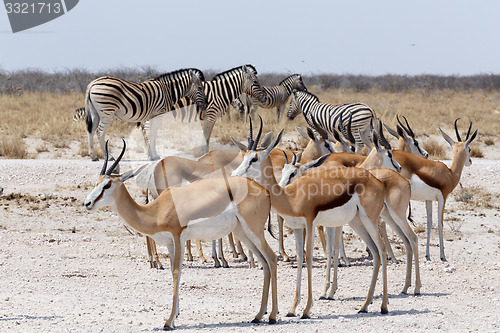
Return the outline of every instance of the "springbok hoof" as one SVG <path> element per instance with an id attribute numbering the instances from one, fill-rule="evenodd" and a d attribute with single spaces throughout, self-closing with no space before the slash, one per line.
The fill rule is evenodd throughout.
<path id="1" fill-rule="evenodd" d="M 322 296 L 318 299 L 321 300 L 325 300 L 328 299 L 324 296 Z"/>
<path id="2" fill-rule="evenodd" d="M 297 316 L 293 313 L 289 312 L 290 313 L 287 313 L 286 317 L 293 317 Z"/>
<path id="3" fill-rule="evenodd" d="M 163 331 L 172 331 L 176 328 L 169 326 L 164 326 L 163 329 Z"/>
<path id="4" fill-rule="evenodd" d="M 270 325 L 273 325 L 277 323 L 278 322 L 274 319 L 270 319 L 269 322 Z"/>
<path id="5" fill-rule="evenodd" d="M 386 309 L 382 309 L 381 312 L 381 314 L 387 314 L 390 312 Z"/>
<path id="6" fill-rule="evenodd" d="M 360 313 L 367 313 L 367 310 L 361 309 L 357 312 Z"/>
<path id="7" fill-rule="evenodd" d="M 261 323 L 261 321 L 259 319 L 255 318 L 251 321 L 251 323 L 256 324 Z"/>
<path id="8" fill-rule="evenodd" d="M 308 319 L 312 318 L 308 315 L 305 314 L 301 316 L 301 319 Z"/>

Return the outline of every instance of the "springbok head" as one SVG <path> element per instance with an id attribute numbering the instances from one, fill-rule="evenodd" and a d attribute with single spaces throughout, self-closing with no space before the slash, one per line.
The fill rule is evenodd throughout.
<path id="1" fill-rule="evenodd" d="M 458 141 L 455 141 L 449 136 L 440 128 L 439 129 L 443 137 L 453 149 L 453 154 L 459 158 L 464 160 L 465 166 L 468 166 L 472 165 L 472 161 L 470 157 L 470 143 L 477 137 L 478 129 L 475 130 L 471 136 L 470 134 L 472 127 L 472 122 L 473 121 L 469 120 L 469 126 L 464 142 L 461 138 L 457 127 L 457 123 L 460 118 L 457 118 L 454 123 L 456 135 Z"/>

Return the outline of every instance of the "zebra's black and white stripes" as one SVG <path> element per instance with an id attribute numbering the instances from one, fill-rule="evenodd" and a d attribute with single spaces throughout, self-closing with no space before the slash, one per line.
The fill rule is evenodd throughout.
<path id="1" fill-rule="evenodd" d="M 351 125 L 351 130 L 356 142 L 357 147 L 363 146 L 359 133 L 362 133 L 376 118 L 375 112 L 368 106 L 362 103 L 349 103 L 338 105 L 333 105 L 325 103 L 321 103 L 317 97 L 309 92 L 299 91 L 293 91 L 292 97 L 287 115 L 288 119 L 292 120 L 301 112 L 302 112 L 308 124 L 314 129 L 316 124 L 333 136 L 333 128 L 339 132 L 343 132 L 339 122 L 342 118 L 344 128 L 349 126 L 350 117 L 352 114 Z"/>
<path id="2" fill-rule="evenodd" d="M 86 93 L 86 117 L 89 142 L 89 152 L 93 160 L 97 159 L 93 147 L 93 136 L 96 131 L 101 148 L 104 152 L 105 146 L 105 132 L 113 116 L 128 122 L 144 122 L 171 110 L 172 106 L 185 96 L 195 102 L 201 111 L 207 107 L 207 101 L 204 92 L 204 75 L 200 70 L 192 68 L 174 71 L 140 83 L 132 82 L 112 77 L 102 77 L 93 81 L 88 85 Z M 156 134 L 156 128 L 152 127 L 149 136 L 145 138 L 148 145 L 148 155 L 150 159 L 159 159 L 155 146 Z"/>
<path id="3" fill-rule="evenodd" d="M 239 98 L 242 98 L 246 107 L 245 120 L 249 112 L 252 116 L 257 106 L 266 109 L 276 108 L 277 116 L 277 122 L 279 123 L 281 115 L 293 90 L 303 91 L 307 91 L 307 89 L 303 82 L 301 74 L 293 74 L 282 80 L 278 85 L 269 87 L 267 86 L 262 86 L 266 98 L 264 102 L 262 102 L 245 94 Z"/>

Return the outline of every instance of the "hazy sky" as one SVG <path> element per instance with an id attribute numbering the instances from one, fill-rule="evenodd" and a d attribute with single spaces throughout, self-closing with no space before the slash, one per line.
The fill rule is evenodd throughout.
<path id="1" fill-rule="evenodd" d="M 71 68 L 84 68 L 92 71 L 121 67 L 151 66 L 161 71 L 168 71 L 189 67 L 203 69 L 224 70 L 247 63 L 255 65 L 259 72 L 301 73 L 408 74 L 456 74 L 465 75 L 483 73 L 500 74 L 500 1 L 462 1 L 452 0 L 410 1 L 277 1 L 270 0 L 229 1 L 81 0 L 75 8 L 63 16 L 36 28 L 12 34 L 5 9 L 0 7 L 0 69 L 7 70 L 38 68 L 49 71 Z"/>

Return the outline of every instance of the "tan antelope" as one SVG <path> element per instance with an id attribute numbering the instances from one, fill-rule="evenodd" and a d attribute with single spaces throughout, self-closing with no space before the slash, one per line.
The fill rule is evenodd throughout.
<path id="1" fill-rule="evenodd" d="M 401 116 L 405 120 L 406 126 L 400 120 L 398 115 L 396 115 L 397 120 L 399 124 L 396 126 L 397 130 L 395 131 L 385 124 L 384 125 L 388 132 L 392 135 L 398 139 L 398 144 L 395 150 L 400 150 L 409 152 L 423 157 L 428 158 L 429 154 L 418 142 L 415 137 L 415 135 L 408 122 L 405 116 Z"/>
<path id="2" fill-rule="evenodd" d="M 406 213 L 410 200 L 411 192 L 409 181 L 397 173 L 400 169 L 399 164 L 390 157 L 390 146 L 383 136 L 381 140 L 385 145 L 385 150 L 378 145 L 379 139 L 374 131 L 372 135 L 374 144 L 370 144 L 371 152 L 358 167 L 367 169 L 385 185 L 384 208 L 382 212 L 383 220 L 391 226 L 402 239 L 407 253 L 407 266 L 405 284 L 402 292 L 406 293 L 411 283 L 412 255 L 415 261 L 415 294 L 419 294 L 421 285 L 419 265 L 417 237 L 407 222 Z M 335 229 L 326 227 L 327 271 L 324 291 L 319 299 L 332 299 L 337 287 L 337 276 L 338 252 L 341 239 L 341 227 Z M 301 165 L 299 158 L 292 160 L 291 164 L 285 165 L 279 185 L 285 186 L 304 174 L 308 170 L 317 166 L 325 156 Z M 330 278 L 332 247 L 335 249 L 333 284 L 328 295 L 327 294 L 330 287 Z M 381 231 L 388 248 L 389 241 L 385 229 L 385 223 L 381 223 Z M 310 172 L 313 176 L 318 170 L 313 168 Z M 324 164 L 318 168 L 325 169 L 329 167 Z M 336 168 L 335 163 L 332 169 Z M 379 122 L 379 132 L 381 127 Z M 342 253 L 342 245 L 340 253 Z"/>
<path id="3" fill-rule="evenodd" d="M 298 260 L 297 281 L 295 297 L 287 316 L 295 316 L 295 312 L 300 300 L 301 279 L 302 269 L 303 229 L 306 228 L 306 263 L 308 275 L 308 294 L 307 303 L 301 318 L 310 318 L 310 310 L 313 302 L 312 287 L 312 264 L 314 229 L 317 225 L 336 227 L 347 224 L 354 228 L 374 253 L 373 275 L 368 294 L 365 301 L 361 307 L 360 312 L 366 312 L 372 299 L 381 261 L 383 273 L 383 292 L 381 310 L 383 314 L 388 312 L 386 252 L 385 246 L 378 231 L 378 224 L 377 220 L 383 207 L 383 196 L 384 188 L 383 184 L 364 169 L 354 168 L 344 168 L 334 177 L 330 177 L 328 170 L 313 177 L 303 177 L 293 183 L 282 188 L 277 182 L 273 172 L 273 167 L 269 156 L 272 150 L 279 142 L 283 133 L 283 129 L 268 148 L 261 152 L 253 150 L 247 152 L 241 165 L 234 171 L 233 175 L 248 176 L 261 184 L 269 191 L 273 210 L 284 218 L 287 223 L 294 231 L 297 244 L 297 254 Z"/>
<path id="4" fill-rule="evenodd" d="M 412 188 L 412 193 L 411 200 L 425 201 L 426 205 L 427 219 L 427 232 L 426 259 L 430 261 L 430 255 L 429 251 L 430 243 L 430 236 L 432 225 L 432 202 L 437 200 L 438 206 L 438 224 L 440 251 L 440 259 L 447 262 L 444 252 L 443 229 L 443 218 L 444 208 L 448 196 L 459 183 L 464 165 L 469 167 L 472 163 L 470 156 L 470 144 L 476 137 L 478 132 L 478 128 L 470 135 L 473 121 L 469 121 L 469 126 L 465 140 L 466 141 L 462 141 L 457 127 L 457 121 L 461 118 L 457 118 L 454 123 L 455 130 L 458 142 L 456 142 L 443 131 L 439 128 L 440 133 L 443 137 L 453 149 L 453 156 L 451 166 L 447 167 L 444 163 L 427 159 L 404 151 L 393 151 L 395 159 L 398 161 L 402 168 L 401 175 L 409 180 Z"/>
<path id="5" fill-rule="evenodd" d="M 265 239 L 264 232 L 270 208 L 270 195 L 262 186 L 247 178 L 241 177 L 227 177 L 224 173 L 220 173 L 225 177 L 204 179 L 185 186 L 169 188 L 162 192 L 157 199 L 146 205 L 137 204 L 126 189 L 124 181 L 134 176 L 138 170 L 128 172 L 120 176 L 111 176 L 113 169 L 117 166 L 125 151 L 125 142 L 120 156 L 106 172 L 108 152 L 106 143 L 104 166 L 93 190 L 87 197 L 84 204 L 89 211 L 107 206 L 113 207 L 129 226 L 141 233 L 149 236 L 157 242 L 166 244 L 170 254 L 173 283 L 173 297 L 171 313 L 164 325 L 164 329 L 169 330 L 174 328 L 174 320 L 179 313 L 179 292 L 183 255 L 186 239 L 197 239 L 210 240 L 222 237 L 232 232 L 252 250 L 262 263 L 264 274 L 263 294 L 260 309 L 252 322 L 260 322 L 267 308 L 269 288 L 272 287 L 272 308 L 269 318 L 269 324 L 276 323 L 277 308 L 277 258 Z"/>

